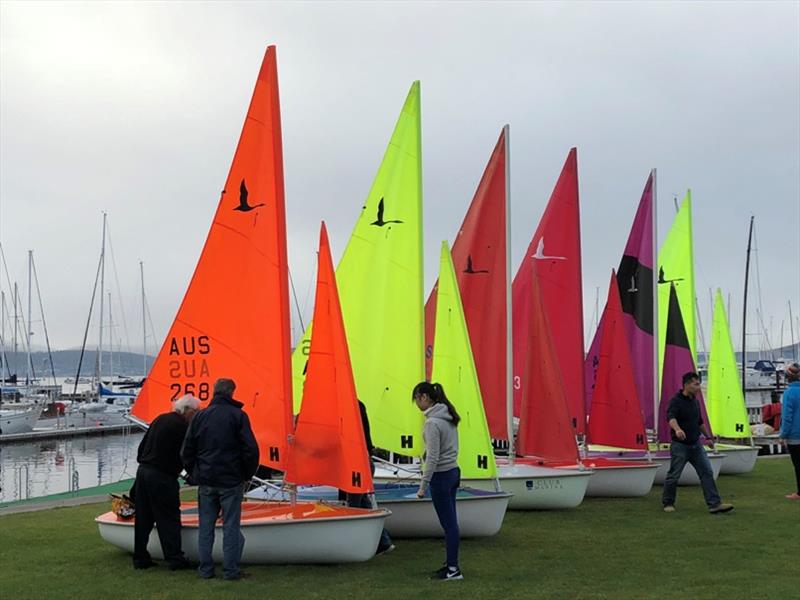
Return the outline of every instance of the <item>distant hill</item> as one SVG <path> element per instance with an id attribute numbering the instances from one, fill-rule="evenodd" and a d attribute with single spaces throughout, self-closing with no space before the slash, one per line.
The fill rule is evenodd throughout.
<path id="1" fill-rule="evenodd" d="M 53 351 L 52 355 L 53 367 L 56 377 L 76 377 L 80 355 L 80 349 Z M 125 352 L 113 354 L 113 370 L 115 375 L 136 376 L 142 376 L 143 366 L 143 359 L 141 354 Z M 8 370 L 3 363 L 3 374 L 14 373 L 16 363 L 16 371 L 19 377 L 25 378 L 27 354 L 21 352 L 16 355 L 16 362 L 13 352 L 6 351 L 5 359 L 8 363 Z M 36 351 L 31 353 L 31 359 L 36 376 L 41 377 L 51 375 L 50 361 L 47 352 Z M 81 376 L 90 376 L 94 374 L 96 365 L 97 351 L 87 349 L 84 354 L 81 369 Z M 108 376 L 111 357 L 108 352 L 103 352 L 103 374 Z M 154 357 L 148 356 L 148 370 L 152 365 Z"/>

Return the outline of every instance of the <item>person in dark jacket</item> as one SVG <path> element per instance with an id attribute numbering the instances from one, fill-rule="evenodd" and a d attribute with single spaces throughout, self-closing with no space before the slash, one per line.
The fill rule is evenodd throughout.
<path id="1" fill-rule="evenodd" d="M 190 422 L 199 409 L 200 401 L 188 394 L 174 402 L 171 412 L 163 414 L 154 419 L 139 446 L 137 458 L 139 464 L 132 494 L 136 508 L 134 531 L 135 536 L 133 562 L 134 568 L 145 569 L 155 565 L 147 549 L 153 525 L 157 523 L 157 531 L 164 557 L 172 571 L 187 568 L 191 565 L 184 557 L 181 546 L 181 524 L 178 476 L 183 468 L 180 456 L 181 445 Z"/>
<path id="2" fill-rule="evenodd" d="M 223 574 L 225 579 L 241 579 L 244 575 L 240 570 L 241 556 L 245 541 L 240 525 L 244 485 L 252 476 L 258 467 L 259 451 L 247 414 L 241 411 L 243 404 L 234 399 L 235 383 L 230 379 L 220 379 L 215 383 L 213 399 L 207 408 L 199 413 L 188 429 L 181 453 L 182 459 L 193 480 L 199 484 L 198 497 L 199 524 L 198 547 L 200 558 L 199 573 L 202 578 L 214 578 L 214 567 L 212 556 L 216 522 L 221 510 L 223 517 Z"/>
<path id="3" fill-rule="evenodd" d="M 663 485 L 662 502 L 664 512 L 675 512 L 675 501 L 678 482 L 687 462 L 694 467 L 698 475 L 709 512 L 713 514 L 729 512 L 734 508 L 731 504 L 722 503 L 713 475 L 713 471 L 705 449 L 700 440 L 701 433 L 708 439 L 712 439 L 709 429 L 702 419 L 699 403 L 695 396 L 700 390 L 700 380 L 697 373 L 689 372 L 682 376 L 682 389 L 670 400 L 667 410 L 667 420 L 671 431 L 670 466 Z"/>

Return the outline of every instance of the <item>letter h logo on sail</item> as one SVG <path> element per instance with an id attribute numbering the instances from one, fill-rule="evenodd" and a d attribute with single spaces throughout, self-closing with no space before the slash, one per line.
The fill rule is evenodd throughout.
<path id="1" fill-rule="evenodd" d="M 478 455 L 477 458 L 477 467 L 484 470 L 488 469 L 488 459 L 487 455 Z"/>
<path id="2" fill-rule="evenodd" d="M 409 449 L 413 447 L 413 435 L 402 435 L 400 436 L 401 444 L 401 448 L 409 448 Z"/>
<path id="3" fill-rule="evenodd" d="M 360 488 L 361 486 L 361 473 L 357 471 L 353 471 L 351 477 L 351 482 L 354 487 Z"/>
<path id="4" fill-rule="evenodd" d="M 269 460 L 275 462 L 279 461 L 279 448 L 273 446 L 269 448 Z"/>
<path id="5" fill-rule="evenodd" d="M 740 433 L 744 432 L 744 427 L 742 423 L 736 423 L 735 427 L 735 431 L 738 433 Z"/>

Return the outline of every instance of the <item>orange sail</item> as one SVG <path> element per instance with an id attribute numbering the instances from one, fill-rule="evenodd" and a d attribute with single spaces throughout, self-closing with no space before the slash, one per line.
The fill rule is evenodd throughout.
<path id="1" fill-rule="evenodd" d="M 524 376 L 528 384 L 523 389 L 518 437 L 519 455 L 533 456 L 552 461 L 578 461 L 579 455 L 567 402 L 565 386 L 553 334 L 545 307 L 541 285 L 535 265 L 527 265 L 531 272 L 527 314 L 528 329 Z"/>
<path id="2" fill-rule="evenodd" d="M 596 379 L 587 428 L 587 438 L 590 443 L 626 448 L 647 450 L 647 441 L 642 411 L 639 400 L 633 366 L 633 362 L 626 333 L 623 309 L 616 275 L 612 272 L 607 301 L 601 320 L 602 326 Z"/>
<path id="3" fill-rule="evenodd" d="M 132 416 L 149 423 L 160 414 L 170 410 L 170 403 L 186 394 L 194 394 L 206 407 L 213 394 L 213 384 L 219 377 L 232 378 L 237 386 L 234 398 L 244 403 L 259 444 L 261 463 L 282 471 L 286 462 L 287 436 L 291 429 L 290 337 L 282 148 L 278 86 L 275 47 L 270 45 L 266 51 L 238 145 L 209 233 L 189 286 L 170 330 L 133 408 Z"/>
<path id="4" fill-rule="evenodd" d="M 323 221 L 320 233 L 318 271 L 312 334 L 301 408 L 285 474 L 285 480 L 294 484 L 311 484 L 330 485 L 351 493 L 370 493 L 373 488 L 370 464 L 358 403 L 326 228 Z"/>

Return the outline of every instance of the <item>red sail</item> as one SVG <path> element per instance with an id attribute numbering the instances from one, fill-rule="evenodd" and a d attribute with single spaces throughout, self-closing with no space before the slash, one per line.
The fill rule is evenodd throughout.
<path id="1" fill-rule="evenodd" d="M 529 384 L 523 390 L 518 438 L 519 453 L 524 456 L 535 456 L 545 460 L 575 462 L 580 458 L 566 401 L 564 381 L 555 349 L 552 329 L 544 307 L 544 302 L 535 268 L 528 264 L 533 273 L 530 279 L 530 293 L 528 305 L 528 328 L 524 375 Z"/>
<path id="2" fill-rule="evenodd" d="M 601 321 L 599 353 L 596 380 L 587 427 L 588 442 L 624 448 L 647 449 L 647 440 L 626 331 L 622 306 L 616 276 L 612 272 L 606 304 Z"/>
<path id="3" fill-rule="evenodd" d="M 507 292 L 506 275 L 506 137 L 503 129 L 498 140 L 452 247 L 452 255 L 488 423 L 491 437 L 498 439 L 507 439 L 506 406 L 506 345 L 506 296 Z M 426 374 L 430 377 L 435 324 L 437 286 L 435 285 L 425 306 Z"/>
<path id="4" fill-rule="evenodd" d="M 280 112 L 275 48 L 271 46 L 266 51 L 241 135 L 217 210 L 193 276 L 171 328 L 133 408 L 133 416 L 148 422 L 169 409 L 172 401 L 187 393 L 196 395 L 205 405 L 211 398 L 215 380 L 222 377 L 234 379 L 237 386 L 235 397 L 244 404 L 258 441 L 262 464 L 283 470 L 291 417 L 290 340 L 283 169 Z"/>
<path id="5" fill-rule="evenodd" d="M 567 402 L 575 433 L 582 433 L 585 429 L 585 418 L 583 369 L 584 353 L 580 231 L 577 164 L 577 151 L 574 147 L 569 154 L 541 220 L 513 282 L 512 293 L 512 305 L 514 380 L 514 411 L 518 414 L 520 401 L 529 382 L 524 376 L 525 365 L 529 362 L 526 355 L 528 324 L 528 309 L 534 270 L 538 275 L 544 307 L 551 328 L 560 370 L 567 375 L 564 380 Z"/>
<path id="6" fill-rule="evenodd" d="M 313 484 L 330 485 L 351 493 L 370 493 L 373 488 L 369 458 L 360 414 L 326 228 L 323 222 L 320 236 L 317 284 L 312 334 L 302 404 L 285 474 L 286 481 L 296 484 Z"/>

